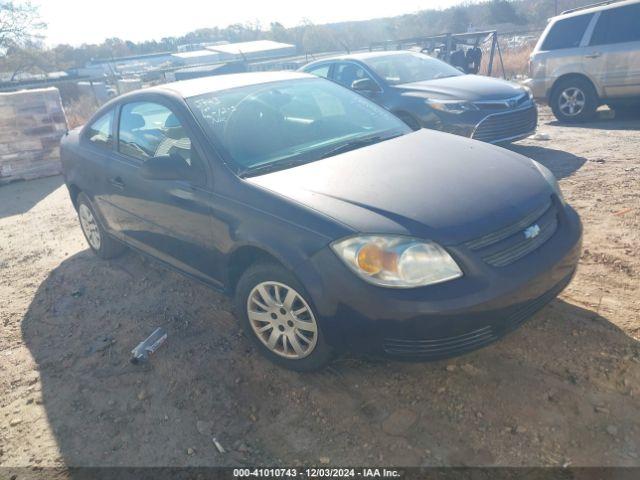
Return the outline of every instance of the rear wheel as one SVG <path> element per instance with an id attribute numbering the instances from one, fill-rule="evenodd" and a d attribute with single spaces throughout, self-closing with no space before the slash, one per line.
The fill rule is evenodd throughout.
<path id="1" fill-rule="evenodd" d="M 315 312 L 303 287 L 292 274 L 278 264 L 272 263 L 260 263 L 249 268 L 242 276 L 236 289 L 235 308 L 246 334 L 250 336 L 262 354 L 275 363 L 291 370 L 308 371 L 320 369 L 328 363 L 332 356 L 331 348 L 326 344 Z"/>
<path id="2" fill-rule="evenodd" d="M 550 98 L 550 105 L 554 114 L 559 121 L 566 123 L 576 123 L 588 121 L 594 117 L 598 104 L 598 99 L 597 94 L 592 84 L 586 79 L 577 77 L 563 80 L 554 88 Z"/>
<path id="3" fill-rule="evenodd" d="M 81 192 L 78 196 L 77 200 L 78 210 L 78 215 L 82 231 L 90 247 L 96 255 L 103 259 L 115 258 L 123 253 L 126 247 L 121 243 L 111 237 L 106 233 L 99 220 L 87 196 Z"/>

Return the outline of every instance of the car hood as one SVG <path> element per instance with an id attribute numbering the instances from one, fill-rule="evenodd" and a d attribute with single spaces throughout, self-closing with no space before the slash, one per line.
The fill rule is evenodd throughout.
<path id="1" fill-rule="evenodd" d="M 453 245 L 494 231 L 517 221 L 550 199 L 551 188 L 528 158 L 499 147 L 436 131 L 422 130 L 305 165 L 246 179 L 251 183 L 293 200 L 334 219 L 357 232 L 406 234 L 435 240 L 445 245 Z"/>
<path id="2" fill-rule="evenodd" d="M 464 100 L 469 101 L 500 100 L 516 96 L 526 92 L 520 85 L 499 79 L 475 75 L 462 75 L 452 77 L 404 84 L 393 86 L 403 93 L 414 94 L 431 98 Z"/>

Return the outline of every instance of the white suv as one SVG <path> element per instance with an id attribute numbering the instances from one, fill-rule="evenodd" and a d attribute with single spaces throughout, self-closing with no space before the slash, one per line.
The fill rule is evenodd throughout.
<path id="1" fill-rule="evenodd" d="M 617 111 L 640 111 L 640 0 L 612 1 L 567 11 L 558 16 L 551 18 L 530 57 L 530 78 L 525 83 L 532 91 L 535 98 L 549 103 L 557 119 L 563 122 L 581 122 L 593 117 L 598 106 L 605 103 Z"/>

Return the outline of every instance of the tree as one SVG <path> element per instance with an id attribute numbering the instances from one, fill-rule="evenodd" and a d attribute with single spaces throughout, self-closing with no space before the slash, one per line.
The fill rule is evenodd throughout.
<path id="1" fill-rule="evenodd" d="M 520 24 L 524 23 L 524 19 L 517 11 L 513 2 L 506 0 L 492 0 L 489 5 L 488 19 L 488 23 L 492 24 L 503 23 L 507 23 Z"/>
<path id="2" fill-rule="evenodd" d="M 453 8 L 451 13 L 451 17 L 449 23 L 449 31 L 456 33 L 463 33 L 467 31 L 470 24 L 468 13 L 466 7 L 461 7 L 457 8 Z"/>
<path id="3" fill-rule="evenodd" d="M 11 46 L 24 46 L 28 43 L 31 43 L 38 39 L 36 31 L 43 29 L 47 26 L 39 20 L 37 7 L 33 6 L 29 2 L 18 4 L 11 1 L 0 0 L 0 50 L 4 51 Z"/>

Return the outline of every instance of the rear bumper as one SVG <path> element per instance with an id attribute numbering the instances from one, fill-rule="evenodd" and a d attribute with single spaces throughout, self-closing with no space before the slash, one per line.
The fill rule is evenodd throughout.
<path id="1" fill-rule="evenodd" d="M 535 100 L 539 102 L 547 102 L 547 97 L 549 81 L 545 78 L 530 78 L 523 81 L 523 85 L 524 85 L 530 89 L 533 95 Z"/>
<path id="2" fill-rule="evenodd" d="M 413 289 L 389 289 L 371 285 L 358 278 L 328 249 L 324 249 L 313 258 L 314 267 L 319 273 L 321 285 L 306 286 L 322 320 L 323 330 L 330 344 L 341 349 L 382 353 L 409 358 L 436 359 L 460 354 L 488 344 L 514 329 L 559 294 L 572 278 L 580 255 L 582 229 L 578 216 L 570 207 L 566 207 L 562 224 L 554 235 L 542 247 L 507 267 L 497 268 L 486 265 L 464 268 L 465 276 L 442 284 Z M 465 254 L 456 247 L 448 247 L 453 256 L 459 259 Z"/>

